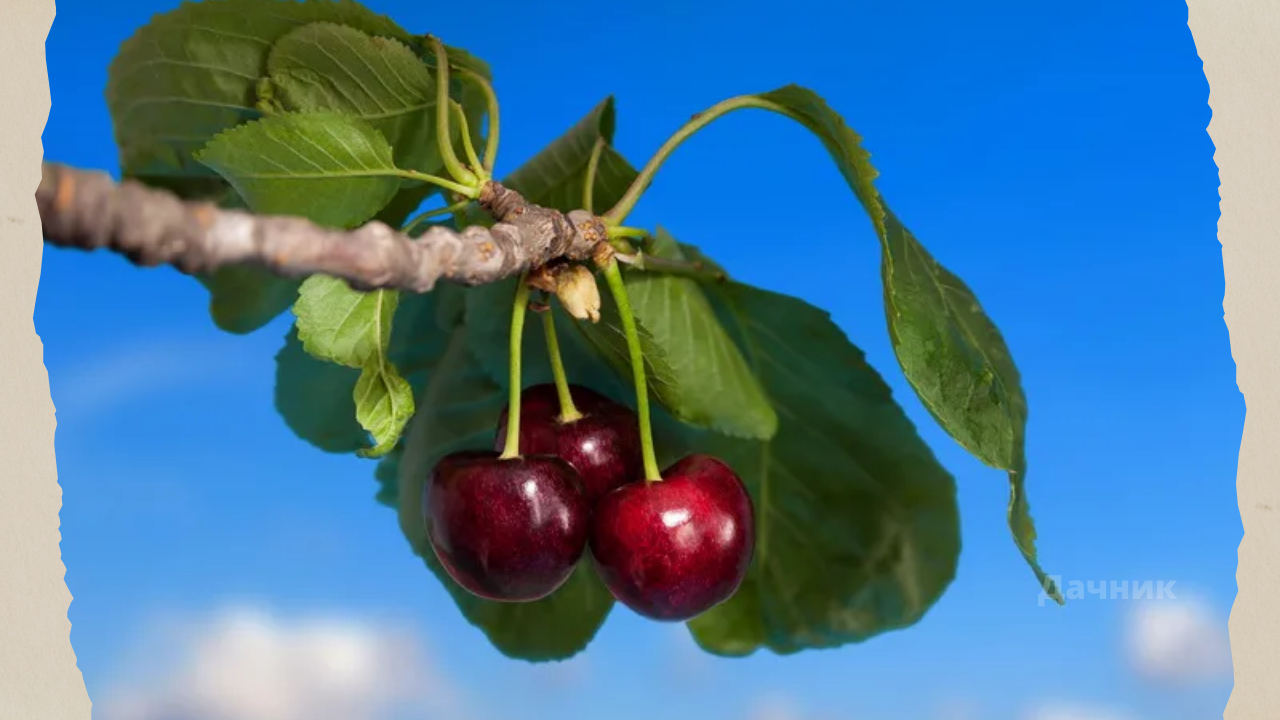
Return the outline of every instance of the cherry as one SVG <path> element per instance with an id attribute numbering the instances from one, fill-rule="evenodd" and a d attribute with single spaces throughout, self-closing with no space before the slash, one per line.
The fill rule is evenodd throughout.
<path id="1" fill-rule="evenodd" d="M 597 505 L 590 523 L 589 548 L 600 576 L 615 598 L 642 616 L 659 621 L 682 621 L 692 618 L 733 596 L 746 574 L 754 548 L 754 508 L 743 482 L 725 463 L 708 455 L 695 454 L 685 457 L 664 471 L 660 482 L 637 481 L 621 487 L 604 496 Z"/>
<path id="2" fill-rule="evenodd" d="M 530 386 L 522 392 L 520 407 L 520 453 L 557 455 L 568 463 L 579 473 L 589 504 L 594 505 L 603 495 L 619 486 L 640 478 L 642 474 L 642 459 L 637 418 L 630 409 L 588 388 L 577 385 L 569 385 L 572 400 L 582 417 L 566 423 L 560 421 L 560 402 L 555 384 Z M 500 415 L 494 447 L 500 450 L 505 445 L 508 410 L 504 409 Z"/>
<path id="3" fill-rule="evenodd" d="M 472 593 L 485 599 L 509 602 L 528 602 L 549 596 L 569 578 L 586 548 L 589 510 L 576 471 L 564 461 L 554 456 L 532 455 L 503 460 L 491 451 L 464 451 L 445 456 L 434 466 L 423 500 L 430 542 L 437 557 L 453 580 Z"/>

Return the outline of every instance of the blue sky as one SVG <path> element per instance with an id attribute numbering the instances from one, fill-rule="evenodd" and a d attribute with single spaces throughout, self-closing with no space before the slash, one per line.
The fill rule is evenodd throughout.
<path id="1" fill-rule="evenodd" d="M 884 325 L 874 235 L 820 143 L 780 117 L 742 112 L 724 119 L 678 150 L 633 215 L 630 224 L 663 224 L 682 240 L 701 245 L 739 278 L 825 307 L 882 372 L 960 488 L 964 548 L 957 580 L 918 626 L 840 650 L 730 661 L 698 656 L 680 633 L 617 610 L 588 652 L 569 667 L 531 669 L 494 653 L 408 549 L 390 511 L 376 504 L 370 464 L 322 454 L 294 438 L 272 409 L 273 357 L 288 327 L 288 315 L 248 338 L 221 334 L 208 318 L 204 288 L 171 270 L 137 270 L 119 258 L 46 249 L 35 316 L 59 418 L 56 440 L 73 645 L 92 699 L 99 704 L 157 659 L 141 642 L 171 617 L 205 617 L 235 603 L 269 607 L 280 622 L 311 613 L 409 623 L 425 640 L 423 670 L 456 693 L 471 718 L 698 718 L 702 720 L 904 718 L 1203 718 L 1221 715 L 1231 678 L 1158 686 L 1141 674 L 1153 666 L 1126 652 L 1125 637 L 1160 621 L 1166 665 L 1220 641 L 1235 592 L 1236 549 L 1242 534 L 1233 484 L 1244 415 L 1222 314 L 1223 280 L 1208 92 L 1182 3 L 1099 0 L 1078 3 L 816 2 L 554 3 L 539 12 L 507 0 L 477 6 L 368 0 L 412 31 L 434 33 L 490 62 L 504 111 L 499 175 L 516 167 L 610 93 L 618 99 L 617 147 L 637 165 L 692 113 L 726 97 L 796 82 L 817 90 L 866 138 L 885 198 L 937 257 L 971 285 L 1006 336 L 1022 372 L 1030 404 L 1029 489 L 1045 566 L 1065 581 L 1171 581 L 1184 615 L 1141 615 L 1139 603 L 1089 595 L 1062 608 L 1044 604 L 1004 525 L 1007 488 L 1001 474 L 975 462 L 933 425 L 897 370 Z M 123 38 L 174 0 L 112 3 L 62 0 L 46 46 L 53 105 L 44 137 L 46 159 L 115 171 L 116 154 L 103 95 L 107 65 Z M 803 201 L 778 192 L 757 197 L 769 173 L 805 188 Z M 716 203 L 734 210 L 719 217 L 699 210 Z"/>

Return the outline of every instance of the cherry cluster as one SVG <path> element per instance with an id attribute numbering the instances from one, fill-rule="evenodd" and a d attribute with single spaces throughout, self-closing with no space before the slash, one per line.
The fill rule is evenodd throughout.
<path id="1" fill-rule="evenodd" d="M 605 585 L 617 600 L 645 618 L 683 622 L 732 597 L 746 574 L 754 548 L 754 514 L 751 498 L 738 475 L 721 460 L 706 454 L 686 455 L 655 478 L 645 477 L 637 415 L 629 409 L 580 384 L 567 386 L 575 411 L 571 420 L 563 414 L 556 384 L 530 386 L 519 395 L 519 455 L 504 458 L 509 407 L 501 413 L 493 451 L 463 451 L 444 456 L 433 469 L 424 494 L 424 511 L 434 552 L 450 576 L 466 590 L 488 600 L 526 603 L 548 597 L 569 579 L 584 554 L 589 555 Z"/>

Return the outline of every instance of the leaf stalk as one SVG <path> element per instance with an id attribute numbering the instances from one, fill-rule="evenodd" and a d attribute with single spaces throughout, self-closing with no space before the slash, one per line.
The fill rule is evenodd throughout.
<path id="1" fill-rule="evenodd" d="M 479 187 L 480 183 L 478 178 L 463 166 L 457 157 L 452 143 L 450 129 L 451 99 L 449 95 L 449 71 L 447 53 L 442 42 L 436 36 L 430 36 L 429 41 L 435 54 L 437 67 L 437 93 L 436 104 L 437 140 L 440 154 L 448 173 L 458 182 L 471 187 Z"/>
<path id="2" fill-rule="evenodd" d="M 478 184 L 482 184 L 489 179 L 483 170 L 482 162 L 477 153 L 472 140 L 471 131 L 464 111 L 461 105 L 455 101 L 450 100 L 451 108 L 456 116 L 466 155 L 472 167 L 480 171 L 477 177 Z"/>
<path id="3" fill-rule="evenodd" d="M 399 177 L 435 185 L 473 200 L 478 198 L 480 194 L 479 186 L 464 185 L 433 175 L 412 170 L 399 169 L 392 173 L 388 173 Z"/>
<path id="4" fill-rule="evenodd" d="M 594 214 L 594 187 L 600 159 L 605 145 L 604 139 L 600 136 L 594 144 L 588 162 L 584 183 L 582 205 L 583 209 Z"/>
<path id="5" fill-rule="evenodd" d="M 482 166 L 485 172 L 492 174 L 494 169 L 498 148 L 500 133 L 499 102 L 491 84 L 483 77 L 478 74 L 468 70 L 462 69 L 460 73 L 464 78 L 478 86 L 486 97 L 488 108 L 488 129 Z"/>
<path id="6" fill-rule="evenodd" d="M 727 99 L 695 115 L 663 144 L 647 163 L 616 205 L 601 217 L 607 225 L 620 225 L 630 213 L 650 184 L 657 171 L 677 147 L 694 134 L 715 120 L 733 111 L 746 108 L 765 109 L 799 121 L 798 117 L 786 107 L 753 95 L 747 95 Z"/>

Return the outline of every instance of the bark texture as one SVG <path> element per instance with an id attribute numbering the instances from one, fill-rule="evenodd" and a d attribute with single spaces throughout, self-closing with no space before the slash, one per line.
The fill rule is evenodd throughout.
<path id="1" fill-rule="evenodd" d="M 602 220 L 587 211 L 560 212 L 534 205 L 515 192 L 494 181 L 483 187 L 478 203 L 498 221 L 490 228 L 471 226 L 460 231 L 435 226 L 415 240 L 376 220 L 351 231 L 324 227 L 299 217 L 267 216 L 221 208 L 209 202 L 185 201 L 169 192 L 129 180 L 117 184 L 109 175 L 46 162 L 36 195 L 46 243 L 85 251 L 105 249 L 124 255 L 137 266 L 171 265 L 187 274 L 205 274 L 227 265 L 256 264 L 288 278 L 320 273 L 344 279 L 356 290 L 397 289 L 420 293 L 430 291 L 441 278 L 470 286 L 502 280 L 541 266 L 556 258 L 589 259 L 608 238 Z"/>

